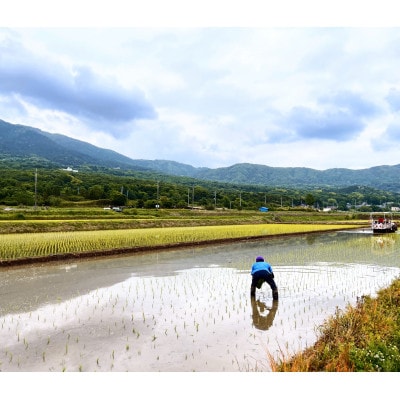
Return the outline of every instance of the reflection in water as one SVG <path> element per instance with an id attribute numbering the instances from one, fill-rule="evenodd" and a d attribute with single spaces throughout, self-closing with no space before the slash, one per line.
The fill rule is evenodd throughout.
<path id="1" fill-rule="evenodd" d="M 272 307 L 267 307 L 266 304 L 252 297 L 251 299 L 252 311 L 252 316 L 253 324 L 257 329 L 265 331 L 269 329 L 272 325 L 278 308 L 278 301 L 273 299 Z"/>
<path id="2" fill-rule="evenodd" d="M 400 273 L 400 234 L 391 234 L 380 239 L 367 233 L 350 231 L 289 237 L 225 245 L 219 245 L 77 261 L 73 264 L 60 263 L 24 268 L 0 268 L 0 371 L 88 371 L 92 372 L 129 371 L 249 371 L 270 370 L 264 349 L 273 357 L 281 357 L 283 347 L 288 354 L 312 345 L 316 339 L 317 327 L 339 308 L 344 309 L 347 304 L 354 304 L 360 295 L 375 295 L 377 290 L 390 284 Z M 281 303 L 273 302 L 269 290 L 261 291 L 253 302 L 249 301 L 248 289 L 251 281 L 248 267 L 255 254 L 266 254 L 276 273 Z"/>
<path id="3" fill-rule="evenodd" d="M 393 236 L 395 235 L 386 235 L 388 236 L 384 236 L 372 237 L 372 244 L 371 248 L 373 253 L 380 255 L 385 255 L 391 253 L 393 253 L 396 249 L 395 244 L 396 246 L 396 242 Z"/>
<path id="4" fill-rule="evenodd" d="M 305 238 L 308 245 L 312 245 L 314 244 L 316 240 L 316 236 L 314 235 L 307 235 L 306 238 Z"/>

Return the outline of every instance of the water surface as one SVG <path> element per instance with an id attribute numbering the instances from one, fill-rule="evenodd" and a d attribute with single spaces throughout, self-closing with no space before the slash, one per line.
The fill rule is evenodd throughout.
<path id="1" fill-rule="evenodd" d="M 315 343 L 319 325 L 339 307 L 343 309 L 363 295 L 374 295 L 380 288 L 387 287 L 400 273 L 398 234 L 376 237 L 365 231 L 353 231 L 270 239 L 261 241 L 156 252 L 129 256 L 104 258 L 77 262 L 4 269 L 0 270 L 0 371 L 270 371 L 267 353 L 277 357 L 283 352 L 288 355 Z M 256 302 L 250 299 L 250 268 L 256 255 L 263 255 L 273 266 L 279 291 L 279 302 L 273 302 L 270 288 L 266 284 L 256 293 Z"/>

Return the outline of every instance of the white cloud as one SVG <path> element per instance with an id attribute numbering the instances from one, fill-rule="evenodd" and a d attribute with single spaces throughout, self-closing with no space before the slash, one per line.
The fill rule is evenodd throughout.
<path id="1" fill-rule="evenodd" d="M 69 69 L 59 62 L 40 57 L 26 49 L 20 41 L 12 40 L 8 37 L 0 43 L 0 94 L 20 99 L 26 103 L 30 103 L 38 108 L 62 112 L 83 120 L 90 126 L 97 129 L 100 125 L 108 127 L 109 133 L 117 137 L 123 136 L 123 126 L 135 119 L 154 118 L 155 114 L 152 106 L 138 89 L 132 88 L 128 90 L 118 85 L 113 77 L 97 75 L 89 66 L 79 64 L 78 59 L 76 65 Z"/>
<path id="2" fill-rule="evenodd" d="M 168 159 L 199 166 L 226 166 L 241 162 L 251 162 L 275 166 L 303 166 L 321 169 L 334 167 L 363 168 L 374 165 L 400 163 L 396 150 L 400 142 L 397 119 L 400 101 L 398 78 L 400 63 L 398 45 L 400 28 L 365 29 L 357 28 L 185 28 L 61 29 L 7 29 L 0 32 L 0 118 L 10 122 L 32 125 L 44 130 L 66 134 L 119 152 L 133 158 Z M 383 160 L 381 148 L 386 148 Z"/>

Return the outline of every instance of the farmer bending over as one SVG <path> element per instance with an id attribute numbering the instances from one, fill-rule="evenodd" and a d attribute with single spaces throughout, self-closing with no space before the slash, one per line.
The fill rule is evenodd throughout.
<path id="1" fill-rule="evenodd" d="M 266 282 L 268 283 L 272 290 L 273 299 L 278 301 L 278 290 L 276 284 L 274 280 L 274 274 L 271 266 L 269 263 L 265 262 L 263 256 L 257 256 L 256 261 L 252 266 L 251 275 L 252 275 L 251 292 L 251 297 L 255 297 L 256 288 L 260 289 L 263 283 Z"/>

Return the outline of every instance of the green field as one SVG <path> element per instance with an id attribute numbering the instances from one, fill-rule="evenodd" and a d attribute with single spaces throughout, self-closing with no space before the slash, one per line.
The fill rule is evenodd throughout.
<path id="1" fill-rule="evenodd" d="M 23 233 L 34 232 L 92 230 L 145 228 L 150 227 L 171 227 L 223 225 L 293 223 L 340 224 L 358 224 L 363 225 L 368 224 L 368 215 L 343 212 L 327 213 L 312 211 L 282 211 L 262 213 L 257 211 L 242 210 L 242 211 L 222 209 L 218 210 L 182 209 L 176 210 L 168 210 L 124 209 L 122 213 L 97 207 L 53 208 L 8 208 L 2 207 L 0 211 L 0 233 Z"/>
<path id="2" fill-rule="evenodd" d="M 303 233 L 342 229 L 344 225 L 312 224 L 255 224 L 253 225 L 234 225 L 183 227 L 135 229 L 104 230 L 71 232 L 19 233 L 2 235 L 0 242 L 0 261 L 23 259 L 68 254 L 89 254 L 95 252 L 106 252 L 118 249 L 140 249 L 181 244 L 197 244 L 205 242 L 245 238 L 258 238 L 267 236 Z M 356 225 L 350 225 L 346 227 L 355 229 Z"/>
<path id="3" fill-rule="evenodd" d="M 349 213 L 292 212 L 273 212 L 264 213 L 252 211 L 222 210 L 161 210 L 125 209 L 121 213 L 97 207 L 53 208 L 1 208 L 0 213 L 0 263 L 18 260 L 23 260 L 64 255 L 78 256 L 123 251 L 203 243 L 212 241 L 231 240 L 246 238 L 258 238 L 270 235 L 290 234 L 349 228 L 366 225 L 367 221 L 356 215 Z"/>
<path id="4" fill-rule="evenodd" d="M 288 235 L 301 233 L 369 227 L 368 216 L 354 213 L 284 212 L 263 213 L 247 211 L 213 210 L 162 210 L 158 211 L 127 209 L 120 213 L 99 208 L 44 209 L 26 208 L 0 209 L 0 265 L 22 264 L 62 257 L 75 257 L 108 254 L 108 252 L 131 251 L 179 245 L 192 245 L 222 240 L 254 239 L 277 235 Z M 324 327 L 323 334 L 316 346 L 301 353 L 290 360 L 270 361 L 274 371 L 398 371 L 398 279 L 387 292 L 382 292 L 377 300 L 363 298 L 356 308 L 351 308 L 329 320 Z M 382 358 L 378 366 L 375 361 L 377 354 Z"/>

